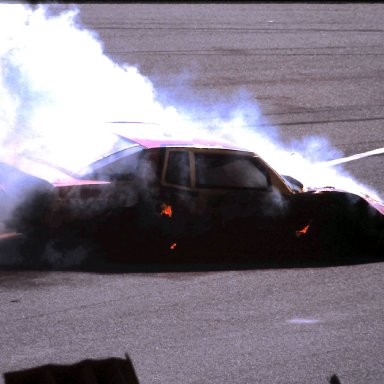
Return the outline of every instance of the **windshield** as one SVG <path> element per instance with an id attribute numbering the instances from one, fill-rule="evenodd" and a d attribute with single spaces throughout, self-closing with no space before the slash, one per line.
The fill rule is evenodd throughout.
<path id="1" fill-rule="evenodd" d="M 78 172 L 76 176 L 83 179 L 87 178 L 99 180 L 109 180 L 118 175 L 130 174 L 134 172 L 137 164 L 138 155 L 144 148 L 136 144 L 135 144 L 119 151 L 106 156 L 96 161 Z"/>

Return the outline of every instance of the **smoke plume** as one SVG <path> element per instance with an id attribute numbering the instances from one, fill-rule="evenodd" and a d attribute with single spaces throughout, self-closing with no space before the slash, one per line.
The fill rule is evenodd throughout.
<path id="1" fill-rule="evenodd" d="M 92 161 L 112 145 L 114 138 L 100 123 L 113 120 L 144 121 L 150 117 L 155 120 L 171 120 L 176 113 L 175 108 L 165 108 L 157 102 L 155 92 L 150 81 L 140 74 L 136 68 L 128 65 L 118 66 L 103 54 L 102 44 L 92 32 L 83 29 L 78 23 L 78 12 L 75 8 L 54 16 L 49 14 L 49 8 L 39 7 L 35 11 L 25 5 L 0 5 L 0 55 L 1 59 L 0 86 L 0 94 L 2 102 L 0 108 L 0 141 L 2 148 L 2 160 L 22 166 L 27 158 L 41 158 L 71 170 L 75 170 Z"/>
<path id="2" fill-rule="evenodd" d="M 289 144 L 281 142 L 277 128 L 269 126 L 258 106 L 244 90 L 239 90 L 230 103 L 205 106 L 171 101 L 165 94 L 156 90 L 152 82 L 141 74 L 137 68 L 128 64 L 118 65 L 103 53 L 103 45 L 95 32 L 85 29 L 81 24 L 77 7 L 70 7 L 61 12 L 52 13 L 49 6 L 32 7 L 19 4 L 0 4 L 0 144 L 1 148 L 0 162 L 8 163 L 24 171 L 51 181 L 62 176 L 58 169 L 77 172 L 113 149 L 116 139 L 105 123 L 114 121 L 153 122 L 161 124 L 148 125 L 133 132 L 133 136 L 156 139 L 161 138 L 175 139 L 218 138 L 233 142 L 237 146 L 257 153 L 282 174 L 293 176 L 307 186 L 332 186 L 357 192 L 364 192 L 377 197 L 377 193 L 356 181 L 339 166 L 329 167 L 321 162 L 343 156 L 340 152 L 331 147 L 326 138 L 308 137 L 300 141 L 294 140 Z M 44 257 L 49 257 L 52 264 L 61 264 L 62 253 L 48 249 Z M 84 252 L 81 248 L 72 251 L 73 260 L 82 260 Z M 55 168 L 43 164 L 54 164 Z"/>
<path id="3" fill-rule="evenodd" d="M 255 151 L 281 173 L 293 176 L 308 186 L 330 185 L 355 191 L 362 191 L 375 195 L 373 191 L 355 181 L 339 167 L 327 167 L 320 162 L 342 155 L 333 149 L 324 138 L 311 137 L 299 142 L 294 140 L 289 146 L 281 144 L 276 127 L 265 129 L 265 121 L 256 103 L 247 101 L 247 96 L 240 97 L 230 106 L 217 105 L 206 112 L 203 121 L 196 117 L 196 106 L 189 108 L 185 105 L 167 105 L 158 101 L 162 99 L 149 79 L 140 74 L 138 69 L 128 64 L 118 65 L 103 53 L 103 45 L 96 33 L 83 28 L 79 20 L 79 11 L 75 6 L 58 14 L 51 14 L 49 6 L 40 6 L 34 9 L 25 5 L 15 4 L 8 5 L 2 4 L 0 8 L 0 99 L 0 144 L 2 149 L 0 160 L 14 165 L 52 181 L 57 176 L 57 172 L 48 167 L 39 166 L 30 159 L 42 159 L 46 162 L 73 171 L 80 169 L 107 152 L 114 142 L 114 136 L 105 128 L 104 121 L 141 121 L 161 123 L 164 129 L 155 126 L 149 131 L 134 132 L 144 137 L 182 137 L 187 138 L 211 136 L 225 138 L 244 148 Z"/>

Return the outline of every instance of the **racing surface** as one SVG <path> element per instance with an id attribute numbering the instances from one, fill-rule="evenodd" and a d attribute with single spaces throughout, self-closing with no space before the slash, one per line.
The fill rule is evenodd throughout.
<path id="1" fill-rule="evenodd" d="M 360 259 L 343 264 L 247 266 L 177 266 L 167 269 L 151 265 L 138 268 L 117 265 L 65 270 L 47 270 L 36 268 L 17 270 L 7 267 L 0 271 L 0 373 L 4 373 L 50 364 L 71 364 L 88 359 L 130 356 L 140 383 L 326 383 L 334 373 L 342 383 L 378 383 L 384 380 L 384 335 L 383 262 L 366 263 L 362 254 Z M 139 66 L 140 72 L 153 82 L 161 97 L 187 104 L 229 102 L 244 88 L 258 104 L 269 125 L 278 127 L 282 140 L 288 141 L 315 134 L 327 137 L 332 145 L 348 156 L 384 147 L 383 119 L 384 30 L 382 26 L 384 8 L 383 4 L 277 4 L 105 5 L 81 5 L 81 19 L 85 26 L 96 31 L 104 43 L 104 49 L 115 61 Z M 384 156 L 376 155 L 349 162 L 344 166 L 354 177 L 384 196 Z M 204 113 L 197 110 L 198 118 L 204 119 Z M 7 244 L 9 254 L 15 251 Z"/>

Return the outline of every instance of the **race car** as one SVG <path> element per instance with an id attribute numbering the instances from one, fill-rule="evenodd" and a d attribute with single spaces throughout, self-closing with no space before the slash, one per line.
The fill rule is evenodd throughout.
<path id="1" fill-rule="evenodd" d="M 119 150 L 102 157 L 83 169 L 61 180 L 51 183 L 23 174 L 21 185 L 31 185 L 27 198 L 11 203 L 13 213 L 7 212 L 9 225 L 41 244 L 54 238 L 57 246 L 64 248 L 81 242 L 92 244 L 110 258 L 122 260 L 174 260 L 186 254 L 197 260 L 215 255 L 219 258 L 244 256 L 256 259 L 268 258 L 277 254 L 284 258 L 300 253 L 312 258 L 315 254 L 324 257 L 355 253 L 381 255 L 383 250 L 384 224 L 384 205 L 373 198 L 328 187 L 305 189 L 302 183 L 289 176 L 282 176 L 256 154 L 220 140 L 152 140 L 136 137 L 121 130 L 115 135 L 119 143 Z M 15 187 L 2 181 L 5 194 Z M 37 250 L 29 244 L 28 249 Z"/>

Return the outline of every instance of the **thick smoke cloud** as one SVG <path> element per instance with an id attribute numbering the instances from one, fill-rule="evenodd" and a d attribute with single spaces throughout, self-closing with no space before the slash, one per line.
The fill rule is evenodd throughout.
<path id="1" fill-rule="evenodd" d="M 138 121 L 161 123 L 138 128 L 132 135 L 152 139 L 167 138 L 171 139 L 220 138 L 228 140 L 240 147 L 256 152 L 282 174 L 293 176 L 308 186 L 333 186 L 357 192 L 365 192 L 377 197 L 375 192 L 360 184 L 338 167 L 329 167 L 321 162 L 342 156 L 341 152 L 334 150 L 325 138 L 309 137 L 301 141 L 293 140 L 288 144 L 280 141 L 278 128 L 270 126 L 258 106 L 242 88 L 230 101 L 224 104 L 184 103 L 156 89 L 150 80 L 142 75 L 137 68 L 128 64 L 118 65 L 103 53 L 103 45 L 96 33 L 86 29 L 80 24 L 78 8 L 70 7 L 65 11 L 52 13 L 49 6 L 31 7 L 19 4 L 0 4 L 0 162 L 8 163 L 24 171 L 51 181 L 64 175 L 57 168 L 76 172 L 99 158 L 115 145 L 115 137 L 107 128 L 105 122 L 118 121 Z M 50 242 L 41 257 L 51 265 L 64 267 L 80 263 L 87 254 L 86 247 L 78 246 L 63 252 Z M 19 252 L 0 249 L 0 265 L 21 263 Z M 43 164 L 54 164 L 55 168 Z M 24 200 L 28 196 L 18 196 Z"/>
<path id="2" fill-rule="evenodd" d="M 118 66 L 103 54 L 103 47 L 94 34 L 81 28 L 77 22 L 79 12 L 75 9 L 64 12 L 56 16 L 49 16 L 48 9 L 43 7 L 33 10 L 23 5 L 1 5 L 0 20 L 0 55 L 1 59 L 0 86 L 0 93 L 2 101 L 0 108 L 0 138 L 3 151 L 1 159 L 16 164 L 25 163 L 25 157 L 43 158 L 69 169 L 77 169 L 95 159 L 99 153 L 103 153 L 113 142 L 113 137 L 100 126 L 100 122 L 115 120 L 141 121 L 150 118 L 154 120 L 172 119 L 175 112 L 173 108 L 166 108 L 157 103 L 152 83 L 131 66 Z"/>
<path id="3" fill-rule="evenodd" d="M 375 195 L 375 192 L 356 182 L 339 167 L 327 167 L 320 162 L 343 155 L 330 147 L 325 138 L 313 137 L 283 145 L 279 138 L 278 129 L 270 127 L 256 104 L 241 89 L 231 105 L 211 105 L 204 110 L 204 120 L 197 118 L 199 107 L 160 102 L 165 98 L 158 94 L 150 80 L 140 74 L 137 68 L 129 65 L 118 65 L 103 53 L 103 45 L 95 33 L 83 28 L 79 20 L 79 11 L 74 7 L 60 13 L 51 14 L 49 6 L 33 8 L 19 4 L 4 5 L 0 6 L 0 99 L 0 144 L 2 149 L 0 160 L 12 164 L 50 180 L 58 176 L 52 169 L 31 163 L 29 159 L 40 159 L 71 171 L 80 169 L 98 158 L 112 146 L 114 138 L 103 123 L 110 121 L 149 121 L 163 124 L 164 129 L 157 126 L 135 133 L 144 137 L 181 137 L 188 138 L 213 136 L 227 139 L 242 147 L 255 151 L 281 173 L 290 175 L 300 180 L 307 186 L 321 186 L 330 185 L 355 191 L 364 191 Z"/>

